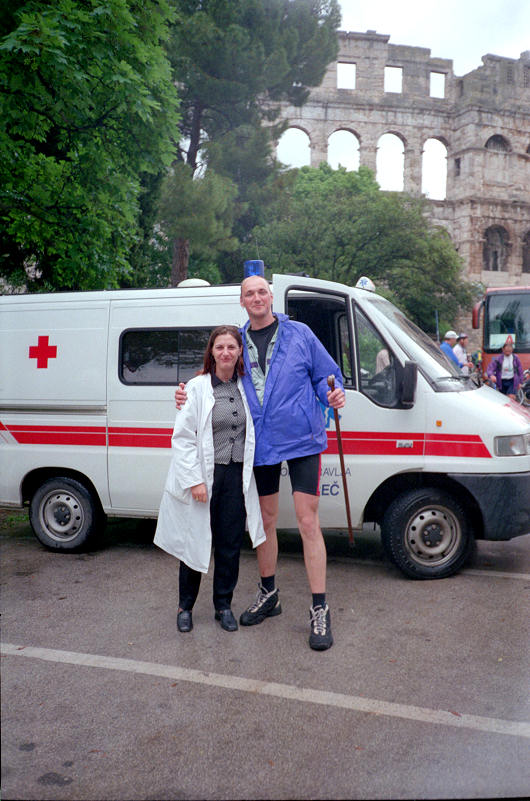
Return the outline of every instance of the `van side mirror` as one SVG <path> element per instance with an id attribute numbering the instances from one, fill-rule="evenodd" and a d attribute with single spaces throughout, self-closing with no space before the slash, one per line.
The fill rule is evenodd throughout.
<path id="1" fill-rule="evenodd" d="M 417 376 L 418 368 L 416 362 L 407 360 L 401 370 L 399 390 L 399 397 L 400 403 L 403 408 L 411 408 L 414 406 L 417 381 Z"/>

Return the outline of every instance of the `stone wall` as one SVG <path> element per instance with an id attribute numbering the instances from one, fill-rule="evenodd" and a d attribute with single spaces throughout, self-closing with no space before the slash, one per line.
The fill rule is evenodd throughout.
<path id="1" fill-rule="evenodd" d="M 306 132 L 310 140 L 312 167 L 327 159 L 328 138 L 337 130 L 351 131 L 359 141 L 360 164 L 375 170 L 378 141 L 384 133 L 394 133 L 402 140 L 404 147 L 404 192 L 421 194 L 423 148 L 427 139 L 436 138 L 447 147 L 447 187 L 445 200 L 429 202 L 433 219 L 445 226 L 464 261 L 466 274 L 488 286 L 530 284 L 530 86 L 530 50 L 516 60 L 487 54 L 481 66 L 462 77 L 454 76 L 452 59 L 431 58 L 430 49 L 389 44 L 389 36 L 370 31 L 365 33 L 339 32 L 339 63 L 355 65 L 355 88 L 337 88 L 337 63 L 330 64 L 320 87 L 312 90 L 308 101 L 301 109 L 285 106 L 282 113 L 291 125 Z M 385 92 L 385 67 L 401 67 L 402 91 Z M 430 97 L 431 72 L 443 76 L 443 97 Z"/>

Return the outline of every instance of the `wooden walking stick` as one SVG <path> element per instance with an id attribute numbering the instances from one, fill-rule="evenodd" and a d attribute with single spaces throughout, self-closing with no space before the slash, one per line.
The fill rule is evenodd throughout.
<path id="1" fill-rule="evenodd" d="M 341 469 L 346 510 L 348 527 L 349 541 L 352 546 L 354 544 L 353 531 L 351 520 L 347 480 L 345 468 L 344 457 L 339 420 L 338 409 L 333 409 L 336 432 Z M 328 385 L 332 392 L 335 388 L 335 379 L 333 375 L 330 375 L 327 380 Z"/>

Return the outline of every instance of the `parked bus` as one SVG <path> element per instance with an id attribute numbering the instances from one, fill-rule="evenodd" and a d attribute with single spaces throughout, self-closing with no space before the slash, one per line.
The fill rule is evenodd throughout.
<path id="1" fill-rule="evenodd" d="M 510 334 L 514 343 L 514 349 L 520 359 L 524 369 L 530 368 L 530 286 L 488 288 L 483 299 L 478 302 L 473 309 L 472 318 L 473 329 L 482 329 L 481 345 L 482 355 L 482 369 L 485 378 L 487 368 L 493 357 L 499 353 L 507 338 Z"/>

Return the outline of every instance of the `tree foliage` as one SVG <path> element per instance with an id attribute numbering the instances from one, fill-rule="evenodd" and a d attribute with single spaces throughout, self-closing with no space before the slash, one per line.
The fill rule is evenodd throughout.
<path id="1" fill-rule="evenodd" d="M 340 12 L 337 0 L 176 0 L 177 14 L 169 46 L 169 53 L 179 91 L 182 116 L 179 130 L 178 157 L 195 172 L 204 161 L 212 171 L 234 182 L 239 189 L 234 208 L 234 235 L 243 242 L 257 221 L 258 209 L 266 202 L 267 192 L 265 187 L 275 170 L 271 141 L 283 127 L 271 125 L 279 112 L 279 102 L 285 100 L 298 106 L 306 100 L 310 87 L 320 83 L 328 64 L 335 58 L 337 50 L 337 29 L 340 23 Z M 178 268 L 179 275 L 185 274 L 186 264 Z M 230 262 L 232 250 L 227 250 L 224 257 Z"/>
<path id="2" fill-rule="evenodd" d="M 182 103 L 181 140 L 180 156 L 195 169 L 200 148 L 241 126 L 258 123 L 263 119 L 273 119 L 278 113 L 278 102 L 284 100 L 299 106 L 306 100 L 310 87 L 320 84 L 327 65 L 336 57 L 337 45 L 336 32 L 341 20 L 337 0 L 176 0 L 177 18 L 172 30 L 169 52 Z"/>
<path id="3" fill-rule="evenodd" d="M 221 249 L 228 251 L 236 247 L 237 242 L 232 236 L 234 201 L 238 190 L 231 181 L 209 170 L 203 176 L 194 179 L 192 169 L 186 164 L 180 162 L 175 165 L 170 174 L 164 182 L 158 216 L 161 229 L 174 247 L 182 246 L 180 240 L 187 242 L 194 251 L 195 259 L 204 268 L 209 264 Z M 176 274 L 171 276 L 171 284 L 175 285 L 186 276 Z M 174 258 L 172 264 L 175 270 L 178 265 L 178 259 Z"/>
<path id="4" fill-rule="evenodd" d="M 470 305 L 478 289 L 461 278 L 462 263 L 445 229 L 433 225 L 427 218 L 425 201 L 399 193 L 381 192 L 370 170 L 361 167 L 358 172 L 348 172 L 344 169 L 334 170 L 324 163 L 318 169 L 306 167 L 291 173 L 291 183 L 284 188 L 281 201 L 273 207 L 268 222 L 255 228 L 254 234 L 266 263 L 278 272 L 304 271 L 313 277 L 334 280 L 353 286 L 361 275 L 369 275 L 381 292 L 406 311 L 425 331 L 435 330 L 435 311 L 439 314 L 441 325 L 453 326 L 460 308 Z"/>
<path id="5" fill-rule="evenodd" d="M 28 284 L 30 289 L 114 287 L 128 273 L 130 251 L 142 241 L 141 215 L 153 220 L 149 200 L 142 209 L 142 188 L 150 187 L 154 192 L 160 173 L 175 155 L 171 137 L 178 122 L 177 97 L 164 47 L 173 15 L 168 0 L 33 0 L 12 3 L 0 30 L 0 272 L 10 284 Z"/>

